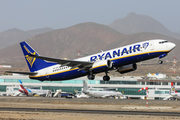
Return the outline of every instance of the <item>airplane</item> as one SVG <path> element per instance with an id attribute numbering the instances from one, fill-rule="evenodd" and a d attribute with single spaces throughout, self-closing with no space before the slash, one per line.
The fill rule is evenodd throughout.
<path id="1" fill-rule="evenodd" d="M 19 80 L 20 84 L 19 92 L 22 93 L 23 93 L 27 96 L 33 96 L 33 94 L 31 90 L 29 89 L 24 88 L 24 87 L 21 80 Z"/>
<path id="2" fill-rule="evenodd" d="M 49 90 L 43 90 L 37 89 L 25 88 L 23 85 L 21 80 L 19 80 L 20 84 L 19 92 L 22 93 L 23 93 L 27 96 L 39 95 L 40 96 L 46 96 L 46 95 Z M 17 92 L 16 95 L 19 95 Z"/>
<path id="3" fill-rule="evenodd" d="M 115 97 L 121 96 L 122 98 L 123 94 L 122 93 L 114 91 L 94 91 L 89 89 L 85 80 L 83 80 L 83 91 L 82 92 L 87 95 L 92 97 L 105 98 L 115 96 L 113 97 L 117 96 Z"/>
<path id="4" fill-rule="evenodd" d="M 178 91 L 176 90 L 174 85 L 172 81 L 171 84 L 171 94 L 169 94 L 175 98 L 180 99 L 180 93 L 176 92 Z"/>
<path id="5" fill-rule="evenodd" d="M 15 73 L 29 75 L 29 78 L 38 80 L 43 81 L 47 80 L 48 81 L 58 81 L 74 79 L 80 77 L 86 76 L 90 80 L 94 80 L 95 78 L 95 74 L 103 72 L 105 72 L 105 76 L 103 76 L 103 80 L 105 81 L 109 81 L 111 79 L 108 75 L 109 71 L 114 70 L 122 74 L 129 72 L 134 71 L 138 68 L 137 67 L 136 63 L 154 58 L 159 57 L 159 64 L 161 64 L 164 62 L 160 59 L 164 57 L 170 52 L 170 51 L 174 49 L 176 45 L 175 44 L 162 39 L 153 39 L 155 40 L 150 40 L 137 43 L 121 47 L 95 54 L 80 58 L 73 60 L 67 60 L 47 57 L 41 56 L 26 42 L 25 41 L 20 43 L 20 45 L 24 54 L 26 62 L 27 62 L 30 72 L 5 71 L 8 73 Z"/>

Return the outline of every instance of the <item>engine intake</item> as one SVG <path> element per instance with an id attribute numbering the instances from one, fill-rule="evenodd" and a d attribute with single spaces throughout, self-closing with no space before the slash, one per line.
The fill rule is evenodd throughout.
<path id="1" fill-rule="evenodd" d="M 119 67 L 117 70 L 119 73 L 123 74 L 129 72 L 134 71 L 138 68 L 137 67 L 136 63 L 132 64 Z"/>

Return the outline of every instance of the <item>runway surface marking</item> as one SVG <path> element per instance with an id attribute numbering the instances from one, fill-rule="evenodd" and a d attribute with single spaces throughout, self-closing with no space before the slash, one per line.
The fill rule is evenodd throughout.
<path id="1" fill-rule="evenodd" d="M 136 115 L 149 115 L 164 116 L 180 116 L 180 112 L 153 112 L 137 111 L 122 111 L 106 110 L 85 110 L 81 109 L 83 110 L 75 109 L 52 109 L 36 108 L 14 108 L 0 107 L 0 111 L 23 111 L 38 112 L 60 112 L 75 113 L 86 113 L 101 114 L 121 114 Z"/>

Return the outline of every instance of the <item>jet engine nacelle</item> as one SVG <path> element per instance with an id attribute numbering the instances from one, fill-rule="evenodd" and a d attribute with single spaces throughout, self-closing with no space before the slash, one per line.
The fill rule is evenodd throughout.
<path id="1" fill-rule="evenodd" d="M 132 64 L 119 67 L 117 70 L 119 73 L 123 74 L 129 72 L 134 71 L 138 68 L 137 67 L 136 63 Z"/>
<path id="2" fill-rule="evenodd" d="M 93 71 L 97 72 L 105 69 L 109 69 L 113 67 L 113 63 L 109 60 L 102 60 L 94 62 L 93 67 L 92 65 Z"/>

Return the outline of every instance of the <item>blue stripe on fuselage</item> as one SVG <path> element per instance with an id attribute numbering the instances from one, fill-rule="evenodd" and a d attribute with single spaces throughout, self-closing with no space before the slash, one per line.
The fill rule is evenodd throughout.
<path id="1" fill-rule="evenodd" d="M 139 62 L 150 59 L 157 57 L 160 55 L 165 54 L 163 53 L 168 53 L 166 52 L 157 52 L 153 53 L 149 53 L 133 56 L 128 57 L 112 60 L 112 61 L 115 67 L 116 66 L 119 67 L 117 66 L 122 66 L 131 64 Z"/>
<path id="2" fill-rule="evenodd" d="M 71 70 L 66 72 L 58 73 L 46 76 L 36 77 L 30 76 L 31 79 L 46 80 L 52 80 L 56 81 L 57 79 L 57 81 L 62 80 L 67 80 L 75 78 L 81 77 L 85 75 L 87 75 L 87 73 L 85 71 L 76 69 L 77 70 Z"/>

